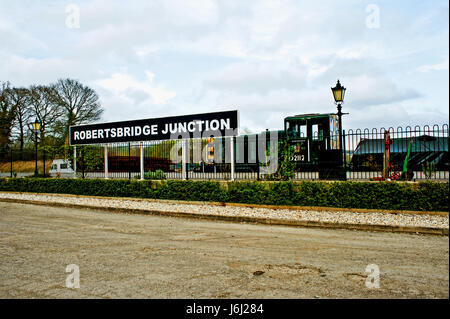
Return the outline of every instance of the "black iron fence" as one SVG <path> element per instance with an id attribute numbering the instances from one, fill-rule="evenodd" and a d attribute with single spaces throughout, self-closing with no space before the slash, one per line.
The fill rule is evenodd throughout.
<path id="1" fill-rule="evenodd" d="M 282 165 L 283 159 L 279 154 L 274 154 L 274 143 L 281 144 L 286 137 L 280 133 L 275 140 L 269 140 L 270 131 L 255 135 L 213 140 L 197 139 L 186 141 L 179 140 L 124 143 L 109 145 L 92 145 L 72 147 L 53 152 L 51 149 L 39 148 L 37 156 L 38 171 L 40 175 L 45 171 L 53 176 L 91 178 L 154 179 L 251 180 L 268 179 Z M 405 175 L 407 180 L 449 180 L 448 133 L 448 125 L 434 126 L 379 129 L 348 130 L 343 132 L 343 146 L 341 151 L 337 142 L 339 136 L 323 136 L 316 132 L 310 137 L 303 137 L 294 147 L 301 151 L 295 156 L 298 160 L 293 167 L 293 180 L 342 179 L 355 180 L 388 179 Z M 1 176 L 19 177 L 34 174 L 36 163 L 36 151 L 29 149 L 8 149 L 0 152 L 0 170 Z M 334 170 L 340 174 L 327 174 Z M 60 170 L 58 165 L 63 165 L 64 169 Z"/>
<path id="2" fill-rule="evenodd" d="M 0 177 L 8 176 L 13 177 L 21 177 L 35 174 L 36 169 L 41 176 L 44 172 L 44 170 L 48 173 L 53 157 L 47 151 L 40 149 L 36 152 L 36 150 L 26 148 L 24 149 L 8 148 L 0 151 Z"/>
<path id="3" fill-rule="evenodd" d="M 408 179 L 418 180 L 427 179 L 434 179 L 449 180 L 449 167 L 448 144 L 449 136 L 448 125 L 436 125 L 422 127 L 416 126 L 415 127 L 379 129 L 350 130 L 344 133 L 345 149 L 345 167 L 348 179 L 362 179 L 381 178 L 385 164 L 386 150 L 389 149 L 389 164 L 392 172 L 408 172 Z"/>

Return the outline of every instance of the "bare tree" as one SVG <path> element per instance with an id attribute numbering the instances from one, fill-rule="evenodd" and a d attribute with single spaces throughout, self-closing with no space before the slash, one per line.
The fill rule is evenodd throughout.
<path id="1" fill-rule="evenodd" d="M 98 96 L 94 90 L 73 79 L 59 79 L 55 86 L 55 103 L 65 109 L 65 116 L 64 120 L 65 124 L 65 130 L 64 135 L 67 141 L 69 131 L 69 127 L 73 125 L 90 123 L 100 119 L 103 112 Z"/>
<path id="2" fill-rule="evenodd" d="M 55 102 L 54 98 L 56 94 L 55 86 L 53 85 L 48 86 L 38 85 L 34 85 L 30 87 L 30 102 L 32 109 L 32 116 L 37 118 L 41 124 L 40 129 L 41 143 L 45 143 L 45 134 L 53 131 L 54 127 L 58 122 L 64 113 L 64 109 L 57 104 Z"/>
<path id="3" fill-rule="evenodd" d="M 16 106 L 11 103 L 8 93 L 8 91 L 10 88 L 10 82 L 4 82 L 0 84 L 0 152 L 4 151 L 7 149 L 10 142 L 11 133 L 15 118 L 16 112 Z"/>
<path id="4" fill-rule="evenodd" d="M 54 102 L 56 93 L 55 85 L 43 86 L 39 85 L 30 87 L 30 100 L 33 110 L 33 116 L 36 116 L 40 123 L 40 146 L 43 151 L 42 154 L 43 158 L 44 174 L 46 174 L 45 164 L 46 154 L 46 134 L 55 132 L 55 129 L 64 113 L 64 109 Z"/>
<path id="5" fill-rule="evenodd" d="M 32 108 L 30 104 L 30 91 L 25 88 L 17 88 L 13 87 L 7 91 L 10 101 L 10 103 L 16 107 L 16 115 L 15 119 L 14 130 L 18 136 L 20 151 L 21 156 L 23 156 L 23 152 L 25 141 L 25 137 L 27 134 L 27 130 L 28 124 L 32 115 Z"/>

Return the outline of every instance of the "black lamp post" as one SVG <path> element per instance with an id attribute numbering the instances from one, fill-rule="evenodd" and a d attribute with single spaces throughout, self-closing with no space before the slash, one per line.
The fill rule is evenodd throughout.
<path id="1" fill-rule="evenodd" d="M 342 105 L 340 105 L 344 103 L 344 97 L 346 89 L 346 88 L 341 85 L 339 80 L 337 80 L 337 82 L 336 86 L 331 88 L 335 102 L 337 105 L 338 114 L 339 135 L 339 148 L 341 151 L 341 164 L 342 166 L 343 155 L 344 157 L 343 150 L 343 143 L 342 122 L 342 115 L 345 113 L 342 113 Z"/>
<path id="2" fill-rule="evenodd" d="M 41 125 L 41 124 L 36 116 L 36 118 L 34 122 L 30 123 L 30 127 L 33 132 L 35 135 L 35 170 L 34 175 L 37 176 L 38 174 L 38 165 L 37 161 L 38 155 L 38 151 L 37 147 L 38 143 L 38 135 Z"/>

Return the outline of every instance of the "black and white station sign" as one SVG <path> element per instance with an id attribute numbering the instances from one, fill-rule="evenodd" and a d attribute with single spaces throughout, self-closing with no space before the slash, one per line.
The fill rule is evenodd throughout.
<path id="1" fill-rule="evenodd" d="M 195 138 L 204 137 L 210 135 L 233 136 L 237 135 L 238 123 L 238 110 L 180 116 L 137 120 L 75 126 L 70 126 L 70 145 L 102 144 L 124 142 L 146 141 L 153 140 L 164 140 L 178 138 Z"/>

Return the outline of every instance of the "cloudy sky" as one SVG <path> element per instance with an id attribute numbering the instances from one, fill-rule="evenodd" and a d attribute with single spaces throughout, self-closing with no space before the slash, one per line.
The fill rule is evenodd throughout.
<path id="1" fill-rule="evenodd" d="M 10 81 L 13 86 L 28 86 L 32 84 L 47 84 L 66 77 L 75 78 L 96 90 L 105 110 L 102 121 L 114 121 L 239 109 L 241 127 L 255 132 L 267 128 L 281 130 L 284 116 L 296 114 L 336 112 L 330 88 L 338 78 L 347 89 L 343 111 L 351 113 L 344 118 L 344 128 L 381 127 L 449 123 L 449 1 L 377 1 L 235 0 L 230 0 L 54 1 L 0 0 L 0 81 Z"/>

